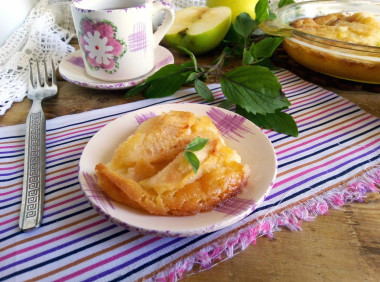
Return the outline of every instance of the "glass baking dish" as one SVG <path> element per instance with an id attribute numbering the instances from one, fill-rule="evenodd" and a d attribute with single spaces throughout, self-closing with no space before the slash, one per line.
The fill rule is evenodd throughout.
<path id="1" fill-rule="evenodd" d="M 282 36 L 286 37 L 283 43 L 283 47 L 290 57 L 300 64 L 305 66 L 315 71 L 336 77 L 345 79 L 367 83 L 380 84 L 380 46 L 373 46 L 351 43 L 317 36 L 297 30 L 291 27 L 291 23 L 301 18 L 313 18 L 334 13 L 343 13 L 349 15 L 358 12 L 364 12 L 369 14 L 380 22 L 380 2 L 366 1 L 311 1 L 298 3 L 285 6 L 275 11 L 277 18 L 272 21 L 266 21 L 260 25 L 262 30 L 268 34 Z"/>

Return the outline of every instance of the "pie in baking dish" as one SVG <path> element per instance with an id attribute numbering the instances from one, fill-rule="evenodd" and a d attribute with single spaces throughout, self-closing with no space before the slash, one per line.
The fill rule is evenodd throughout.
<path id="1" fill-rule="evenodd" d="M 295 28 L 306 33 L 322 37 L 347 42 L 380 47 L 380 22 L 368 13 L 360 12 L 349 15 L 346 15 L 342 13 L 335 13 L 313 18 L 301 18 L 290 24 Z"/>

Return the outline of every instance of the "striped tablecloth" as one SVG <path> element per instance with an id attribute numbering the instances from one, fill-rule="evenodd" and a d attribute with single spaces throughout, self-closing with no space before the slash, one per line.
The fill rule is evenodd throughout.
<path id="1" fill-rule="evenodd" d="M 380 144 L 380 120 L 362 110 L 352 103 L 331 92 L 303 80 L 288 71 L 282 70 L 276 73 L 292 105 L 288 112 L 292 114 L 298 125 L 301 134 L 296 138 L 264 130 L 274 146 L 278 160 L 278 175 L 273 189 L 262 205 L 249 216 L 230 227 L 205 235 L 181 238 L 177 237 L 159 237 L 143 235 L 127 230 L 112 223 L 95 211 L 85 199 L 78 182 L 78 163 L 83 149 L 92 136 L 105 125 L 123 114 L 145 107 L 162 103 L 206 103 L 190 89 L 181 91 L 172 97 L 148 100 L 47 120 L 46 189 L 45 207 L 42 227 L 29 233 L 19 231 L 18 224 L 22 187 L 25 124 L 0 128 L 0 280 L 18 281 L 31 279 L 40 281 L 65 280 L 137 280 L 143 278 L 158 280 L 168 279 L 175 280 L 181 277 L 195 266 L 205 268 L 222 259 L 232 257 L 236 252 L 245 248 L 259 236 L 270 235 L 284 225 L 292 230 L 299 229 L 302 220 L 311 220 L 319 214 L 325 214 L 330 207 L 339 207 L 346 201 L 360 200 L 369 192 L 377 191 L 376 185 L 380 184 L 379 150 Z M 225 99 L 218 84 L 210 85 L 215 97 L 214 105 Z"/>

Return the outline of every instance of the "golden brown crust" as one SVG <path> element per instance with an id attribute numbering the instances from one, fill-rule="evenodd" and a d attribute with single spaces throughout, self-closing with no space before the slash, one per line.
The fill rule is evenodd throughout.
<path id="1" fill-rule="evenodd" d="M 289 56 L 299 63 L 315 71 L 337 77 L 361 82 L 372 83 L 380 83 L 380 64 L 378 61 L 379 56 L 373 53 L 346 48 L 341 48 L 337 46 L 316 42 L 295 34 L 292 38 L 285 38 L 283 46 Z M 357 13 L 350 15 L 339 13 L 313 18 L 302 18 L 292 23 L 292 26 L 301 31 L 322 37 L 341 41 L 366 45 L 380 46 L 380 22 L 371 16 L 365 13 Z"/>
<path id="2" fill-rule="evenodd" d="M 135 133 L 119 146 L 109 164 L 97 164 L 96 169 L 99 186 L 110 198 L 119 203 L 135 208 L 141 209 L 155 215 L 190 215 L 209 210 L 227 199 L 240 193 L 242 187 L 246 185 L 250 169 L 240 163 L 240 158 L 235 151 L 226 146 L 220 136 L 219 132 L 208 117 L 197 118 L 193 114 L 185 112 L 169 112 L 158 117 L 152 118 L 140 126 Z M 197 173 L 195 175 L 183 152 L 185 148 L 197 135 L 210 140 L 202 150 L 195 152 L 201 164 Z M 131 152 L 132 148 L 140 153 Z"/>
<path id="3" fill-rule="evenodd" d="M 302 18 L 297 20 L 291 24 L 293 27 L 301 31 L 314 35 L 335 40 L 372 46 L 380 46 L 380 22 L 370 15 L 365 13 L 355 13 L 351 15 L 346 15 L 342 13 L 336 13 L 314 18 Z"/>

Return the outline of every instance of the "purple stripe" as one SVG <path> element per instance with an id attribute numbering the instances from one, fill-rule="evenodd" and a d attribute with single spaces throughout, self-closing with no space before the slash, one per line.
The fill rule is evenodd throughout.
<path id="1" fill-rule="evenodd" d="M 16 199 L 21 197 L 21 195 L 15 195 L 17 196 L 12 196 L 12 197 L 1 200 L 0 199 L 0 203 L 4 203 L 9 201 L 12 200 Z"/>
<path id="2" fill-rule="evenodd" d="M 133 259 L 129 260 L 126 262 L 109 269 L 93 276 L 88 278 L 85 280 L 82 281 L 84 282 L 90 282 L 108 275 L 112 273 L 120 270 L 125 267 L 129 266 L 129 265 L 134 263 L 149 256 L 154 253 L 160 251 L 160 250 L 175 244 L 176 243 L 186 238 L 187 237 L 180 237 L 175 239 L 174 239 L 164 244 L 158 246 L 158 247 L 144 253 L 139 256 L 133 258 Z"/>
<path id="3" fill-rule="evenodd" d="M 94 134 L 98 132 L 100 130 L 94 130 L 96 131 L 86 132 L 81 134 L 73 135 L 69 137 L 63 138 L 58 139 L 54 141 L 50 141 L 46 143 L 47 146 L 50 145 L 64 141 L 72 139 L 83 136 L 88 135 L 90 136 L 87 138 L 91 138 Z M 65 134 L 65 136 L 64 137 L 68 135 L 69 134 Z"/>
<path id="4" fill-rule="evenodd" d="M 72 209 L 76 208 L 84 204 L 89 203 L 86 201 L 75 204 L 69 207 L 67 207 L 58 211 L 56 211 L 52 213 L 46 214 L 48 215 L 43 215 L 43 219 L 45 219 L 57 214 L 59 214 L 69 210 Z M 18 225 L 15 225 L 8 228 L 1 230 L 0 233 L 1 234 L 15 228 L 18 228 Z"/>
<path id="5" fill-rule="evenodd" d="M 334 98 L 339 98 L 335 94 L 330 92 L 331 93 L 326 94 L 322 96 L 316 97 L 316 99 L 309 100 L 304 102 L 297 106 L 292 106 L 288 109 L 285 111 L 292 111 L 306 106 L 309 108 L 305 110 L 309 110 L 310 107 L 315 107 L 316 105 L 314 104 L 321 103 L 323 99 L 324 100 L 328 100 L 332 96 L 334 96 Z M 317 106 L 321 106 L 322 105 L 318 104 Z M 330 100 L 326 102 L 330 102 L 332 100 Z"/>
<path id="6" fill-rule="evenodd" d="M 277 160 L 277 161 L 281 161 L 286 159 L 297 155 L 315 148 L 335 140 L 346 135 L 348 135 L 358 130 L 360 130 L 367 126 L 368 126 L 378 121 L 379 120 L 374 120 L 372 121 L 367 123 L 363 125 L 359 125 L 358 127 L 351 130 L 343 133 L 336 136 L 331 137 L 331 138 L 319 143 L 301 150 L 296 149 L 298 150 L 297 151 L 289 155 L 286 155 L 282 157 L 278 157 Z"/>
<path id="7" fill-rule="evenodd" d="M 0 234 L 4 233 L 13 229 L 18 229 L 19 228 L 18 225 L 14 225 L 12 226 L 2 230 L 0 230 Z"/>
<path id="8" fill-rule="evenodd" d="M 305 93 L 305 96 L 309 96 L 311 94 L 306 92 L 310 89 L 311 89 L 315 88 L 315 85 L 310 85 L 308 86 L 304 86 L 297 89 L 291 90 L 287 90 L 286 87 L 283 87 L 284 94 L 285 92 L 287 96 L 293 94 L 297 94 L 295 93 L 301 92 Z M 317 88 L 315 89 L 317 90 L 321 90 L 321 88 Z M 290 88 L 293 86 L 291 85 L 287 86 Z M 294 82 L 296 82 L 295 80 Z"/>
<path id="9" fill-rule="evenodd" d="M 0 154 L 6 154 L 11 153 L 24 152 L 24 147 L 23 149 L 10 151 L 6 150 L 8 151 L 0 151 Z"/>
<path id="10" fill-rule="evenodd" d="M 74 177 L 60 181 L 61 182 L 56 182 L 50 185 L 46 185 L 45 188 L 45 190 L 49 190 L 48 189 L 63 183 L 68 182 L 73 180 L 77 180 L 79 178 L 76 176 Z M 18 195 L 14 196 L 10 198 L 4 200 L 0 200 L 0 203 L 5 202 L 9 200 L 15 199 L 16 198 L 21 197 L 21 195 Z"/>
<path id="11" fill-rule="evenodd" d="M 45 186 L 45 190 L 49 189 L 55 186 L 59 186 L 57 185 L 63 184 L 70 181 L 74 181 L 74 180 L 78 181 L 78 176 L 74 176 L 76 177 L 69 178 L 58 182 L 56 182 L 50 185 Z M 55 187 L 57 188 L 59 187 Z"/>
<path id="12" fill-rule="evenodd" d="M 3 271 L 18 265 L 32 260 L 42 256 L 46 255 L 64 248 L 92 237 L 96 235 L 98 235 L 117 227 L 117 225 L 111 225 L 104 228 L 85 235 L 83 236 L 60 245 L 36 254 L 34 255 L 21 260 L 17 260 L 17 261 L 5 266 L 0 268 L 0 271 Z"/>
<path id="13" fill-rule="evenodd" d="M 23 172 L 23 169 L 20 170 L 4 174 L 0 174 L 0 178 L 2 176 L 7 176 L 20 173 L 21 175 L 19 176 L 22 176 Z"/>
<path id="14" fill-rule="evenodd" d="M 279 81 L 282 85 L 284 90 L 286 88 L 285 85 L 299 81 L 296 77 L 295 77 L 290 76 L 286 78 L 282 78 L 280 79 L 279 77 Z M 314 86 L 315 85 L 310 85 L 310 86 Z M 308 87 L 309 87 L 309 86 L 305 86 Z"/>
<path id="15" fill-rule="evenodd" d="M 88 201 L 84 201 L 79 203 L 78 203 L 65 208 L 59 210 L 51 213 L 47 215 L 43 215 L 45 216 L 42 218 L 48 218 L 54 215 L 59 214 L 72 209 L 76 208 L 85 204 L 88 204 Z"/>
<path id="16" fill-rule="evenodd" d="M 303 124 L 299 124 L 297 123 L 298 128 L 301 128 L 309 125 L 315 123 L 332 116 L 332 113 L 328 113 L 328 114 L 317 119 L 313 119 L 309 122 Z M 336 110 L 333 114 L 335 114 L 343 112 L 352 108 L 357 108 L 357 106 L 355 105 L 353 105 L 339 110 L 333 109 Z M 268 137 L 270 138 L 278 136 L 283 134 L 276 133 L 269 136 Z"/>
<path id="17" fill-rule="evenodd" d="M 81 152 L 79 153 L 70 155 L 59 158 L 53 159 L 49 161 L 46 161 L 46 164 L 48 164 L 62 160 L 67 159 L 73 157 L 79 156 L 83 153 Z M 78 162 L 78 160 L 72 160 L 73 162 L 75 162 L 73 161 Z"/>
<path id="18" fill-rule="evenodd" d="M 342 167 L 359 159 L 367 156 L 375 152 L 380 149 L 380 146 L 364 153 L 363 154 L 352 159 L 347 160 L 347 161 L 342 163 L 323 172 L 314 175 L 309 177 L 286 188 L 273 194 L 269 195 L 265 200 L 269 200 L 297 187 L 308 182 L 312 180 L 333 172 L 334 171 Z"/>

